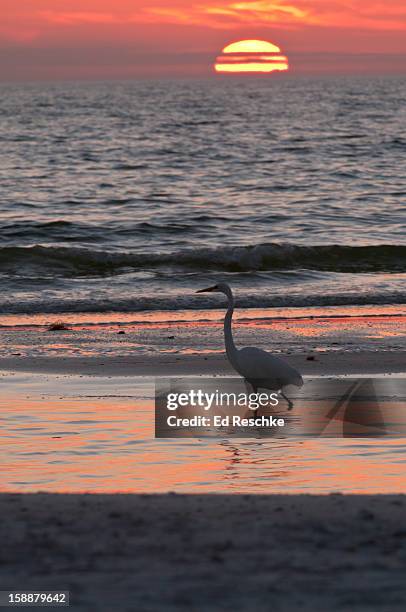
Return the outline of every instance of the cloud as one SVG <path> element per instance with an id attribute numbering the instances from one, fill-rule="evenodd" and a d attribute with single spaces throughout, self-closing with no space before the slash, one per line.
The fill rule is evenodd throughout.
<path id="1" fill-rule="evenodd" d="M 12 0 L 1 0 L 8 5 L 0 10 L 3 30 L 13 31 L 17 40 L 19 30 L 27 30 L 27 38 L 30 32 L 59 27 L 68 29 L 86 26 L 113 27 L 117 28 L 140 24 L 165 25 L 193 25 L 210 28 L 214 30 L 247 27 L 271 26 L 284 29 L 311 26 L 326 27 L 359 28 L 365 30 L 406 30 L 406 3 L 402 0 L 184 0 L 57 0 L 25 0 L 19 3 Z"/>
<path id="2" fill-rule="evenodd" d="M 282 0 L 268 1 L 264 0 L 217 2 L 208 1 L 195 3 L 191 2 L 186 6 L 181 6 L 169 8 L 161 4 L 157 0 L 147 7 L 143 9 L 139 15 L 140 20 L 149 22 L 159 20 L 171 22 L 204 25 L 215 28 L 220 27 L 239 27 L 243 24 L 259 24 L 264 25 L 268 23 L 281 24 L 291 24 L 302 23 L 304 19 L 310 19 L 310 11 L 295 6 Z M 311 21 L 316 24 L 316 18 Z"/>
<path id="3" fill-rule="evenodd" d="M 170 6 L 163 0 L 152 0 L 138 14 L 139 20 L 149 22 L 158 20 L 169 23 L 199 24 L 214 28 L 223 27 L 238 27 L 242 24 L 251 25 L 261 25 L 272 24 L 276 26 L 285 26 L 312 25 L 316 26 L 389 30 L 406 30 L 406 4 L 400 0 L 394 0 L 388 5 L 382 1 L 356 0 L 337 0 L 333 1 L 319 0 L 246 0 L 237 1 L 206 0 L 183 2 L 183 0 L 174 0 Z"/>
<path id="4" fill-rule="evenodd" d="M 245 17 L 250 15 L 255 19 L 264 19 L 268 20 L 285 18 L 286 17 L 290 19 L 304 19 L 310 17 L 310 11 L 301 9 L 295 6 L 286 4 L 282 2 L 261 0 L 257 1 L 252 1 L 238 2 L 230 5 L 232 9 L 239 12 Z"/>
<path id="5" fill-rule="evenodd" d="M 106 45 L 111 49 L 131 45 L 140 50 L 160 50 L 164 55 L 169 47 L 183 52 L 206 51 L 213 53 L 228 40 L 240 38 L 275 38 L 284 48 L 302 51 L 323 51 L 354 50 L 358 52 L 405 53 L 406 47 L 406 3 L 401 0 L 101 0 L 14 0 L 1 0 L 0 44 L 7 48 L 15 45 L 25 49 L 43 46 L 51 51 L 83 44 L 87 48 Z M 0 67 L 5 55 L 0 53 Z"/>

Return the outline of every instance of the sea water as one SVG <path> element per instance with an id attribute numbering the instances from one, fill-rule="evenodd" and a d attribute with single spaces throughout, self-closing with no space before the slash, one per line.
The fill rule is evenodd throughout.
<path id="1" fill-rule="evenodd" d="M 406 105 L 406 79 L 402 77 L 379 78 L 339 77 L 328 79 L 269 79 L 185 81 L 144 81 L 101 83 L 3 84 L 0 89 L 1 192 L 0 197 L 0 313 L 112 312 L 212 308 L 220 306 L 216 296 L 194 296 L 195 290 L 224 279 L 237 289 L 240 307 L 258 307 L 363 304 L 400 304 L 405 302 L 406 258 L 405 220 L 406 182 Z"/>

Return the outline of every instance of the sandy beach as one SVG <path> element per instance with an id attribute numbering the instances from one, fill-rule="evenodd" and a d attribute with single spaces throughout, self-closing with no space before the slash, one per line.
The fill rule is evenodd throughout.
<path id="1" fill-rule="evenodd" d="M 233 370 L 225 357 L 222 324 L 224 315 L 222 311 L 190 311 L 125 314 L 108 313 L 104 315 L 68 314 L 64 319 L 67 330 L 49 331 L 50 316 L 0 316 L 0 370 L 109 376 L 219 375 L 232 374 Z M 406 309 L 402 306 L 386 306 L 382 307 L 298 308 L 237 311 L 234 326 L 236 341 L 239 346 L 257 346 L 283 357 L 304 375 L 399 374 L 405 370 L 406 327 Z"/>
<path id="2" fill-rule="evenodd" d="M 154 440 L 154 379 L 165 376 L 235 376 L 223 350 L 223 310 L 136 313 L 70 314 L 63 317 L 63 329 L 49 330 L 55 320 L 46 315 L 7 315 L 0 318 L 0 367 L 3 491 L 0 497 L 2 560 L 0 579 L 4 589 L 69 590 L 72 609 L 80 611 L 223 611 L 281 610 L 391 612 L 405 609 L 404 566 L 406 555 L 406 508 L 404 468 L 404 439 L 226 440 Z M 403 306 L 385 306 L 238 310 L 233 330 L 238 346 L 254 345 L 277 354 L 294 366 L 308 382 L 319 377 L 354 376 L 405 377 L 406 312 Z"/>
<path id="3" fill-rule="evenodd" d="M 107 377 L 116 376 L 145 376 L 149 377 L 164 376 L 205 375 L 235 375 L 225 356 L 213 355 L 206 357 L 195 355 L 178 356 L 170 355 L 163 356 L 137 357 L 128 356 L 124 357 L 44 357 L 21 360 L 16 358 L 0 358 L 0 370 L 6 371 L 70 374 Z M 288 361 L 304 375 L 318 375 L 329 376 L 334 375 L 403 374 L 405 370 L 403 362 L 404 352 L 395 351 L 388 353 L 380 353 L 378 359 L 376 352 L 364 352 L 338 354 L 325 354 L 321 357 L 314 357 L 310 354 L 311 360 L 305 355 L 291 357 Z"/>
<path id="4" fill-rule="evenodd" d="M 3 589 L 69 590 L 72 609 L 80 611 L 142 610 L 148 612 L 163 610 L 283 610 L 334 611 L 349 610 L 394 612 L 405 608 L 404 567 L 406 555 L 406 500 L 404 496 L 347 496 L 339 495 L 319 496 L 156 495 L 0 495 L 2 562 L 0 573 Z"/>

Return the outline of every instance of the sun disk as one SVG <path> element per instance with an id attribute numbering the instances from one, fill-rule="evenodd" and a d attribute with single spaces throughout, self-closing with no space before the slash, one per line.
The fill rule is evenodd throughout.
<path id="1" fill-rule="evenodd" d="M 286 71 L 289 67 L 287 56 L 282 55 L 279 47 L 267 41 L 257 40 L 243 40 L 228 45 L 222 50 L 222 54 L 217 57 L 214 67 L 216 72 L 221 73 L 270 73 L 276 71 Z"/>

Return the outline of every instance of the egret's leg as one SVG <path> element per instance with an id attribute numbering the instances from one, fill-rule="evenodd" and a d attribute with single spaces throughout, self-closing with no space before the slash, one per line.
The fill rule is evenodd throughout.
<path id="1" fill-rule="evenodd" d="M 257 394 L 258 392 L 258 386 L 256 384 L 252 383 L 252 388 L 254 393 Z M 258 409 L 254 410 L 254 418 L 257 418 L 258 414 Z"/>
<path id="2" fill-rule="evenodd" d="M 253 392 L 253 387 L 252 383 L 251 383 L 246 379 L 244 379 L 245 387 L 246 387 L 247 395 L 248 395 Z"/>
<path id="3" fill-rule="evenodd" d="M 281 390 L 280 393 L 281 396 L 285 399 L 288 404 L 288 410 L 292 410 L 294 406 L 293 402 L 284 394 L 283 390 Z"/>
<path id="4" fill-rule="evenodd" d="M 255 393 L 256 391 L 256 389 L 253 383 L 251 383 L 246 379 L 244 379 L 248 397 L 251 393 Z M 256 418 L 258 413 L 258 409 L 252 411 L 254 418 Z"/>

